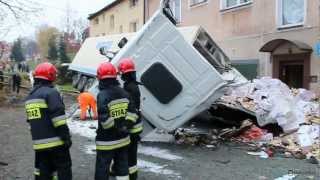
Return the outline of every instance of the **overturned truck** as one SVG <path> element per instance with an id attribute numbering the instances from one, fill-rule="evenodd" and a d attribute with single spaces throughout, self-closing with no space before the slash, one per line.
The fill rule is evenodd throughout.
<path id="1" fill-rule="evenodd" d="M 126 57 L 132 57 L 135 61 L 138 81 L 142 82 L 143 86 L 140 87 L 142 95 L 141 103 L 141 108 L 144 119 L 150 123 L 155 127 L 169 131 L 173 130 L 181 126 L 200 113 L 210 108 L 212 104 L 224 94 L 228 87 L 237 86 L 247 81 L 239 72 L 230 65 L 230 60 L 202 27 L 185 27 L 177 28 L 172 17 L 169 10 L 164 7 L 157 11 L 149 21 L 136 33 L 120 34 L 101 37 L 88 38 L 83 45 L 71 64 L 69 69 L 77 73 L 74 79 L 74 86 L 80 89 L 88 88 L 92 93 L 97 94 L 97 81 L 95 80 L 96 70 L 100 63 L 108 60 L 117 65 L 120 59 Z M 112 54 L 113 57 L 108 58 L 100 54 L 101 49 Z M 124 46 L 123 41 L 128 41 Z M 121 45 L 118 47 L 119 41 Z"/>

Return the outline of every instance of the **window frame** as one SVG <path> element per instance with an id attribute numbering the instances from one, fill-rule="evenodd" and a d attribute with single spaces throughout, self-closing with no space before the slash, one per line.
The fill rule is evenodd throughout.
<path id="1" fill-rule="evenodd" d="M 284 25 L 283 22 L 283 4 L 283 0 L 277 0 L 276 5 L 276 16 L 277 28 L 280 29 L 284 29 L 297 27 L 304 26 L 305 22 L 306 24 L 307 12 L 307 0 L 303 0 L 304 2 L 304 14 L 303 21 L 300 23 L 290 24 Z"/>
<path id="2" fill-rule="evenodd" d="M 120 25 L 119 28 L 119 33 L 123 33 L 123 25 Z"/>
<path id="3" fill-rule="evenodd" d="M 220 10 L 225 10 L 234 9 L 240 7 L 246 6 L 252 4 L 253 2 L 253 0 L 249 0 L 248 2 L 243 3 L 239 2 L 242 0 L 237 0 L 237 4 L 236 5 L 227 7 L 226 5 L 226 1 L 228 0 L 220 0 Z"/>
<path id="4" fill-rule="evenodd" d="M 129 23 L 129 31 L 131 32 L 137 32 L 138 30 L 138 21 L 133 21 Z M 133 29 L 133 24 L 135 24 L 135 31 Z"/>
<path id="5" fill-rule="evenodd" d="M 112 15 L 110 15 L 109 21 L 110 19 L 109 24 L 110 28 L 112 31 L 115 27 L 115 17 L 113 13 Z"/>
<path id="6" fill-rule="evenodd" d="M 99 17 L 95 17 L 97 18 L 94 18 L 94 23 L 95 25 L 99 25 Z"/>
<path id="7" fill-rule="evenodd" d="M 129 6 L 132 8 L 137 6 L 139 0 L 129 0 Z"/>
<path id="8" fill-rule="evenodd" d="M 178 1 L 180 1 L 180 8 L 179 19 L 176 19 L 175 14 L 175 6 L 177 4 L 172 2 L 176 1 L 176 0 L 170 0 L 170 4 L 171 6 L 171 2 L 174 6 L 172 7 L 170 6 L 170 8 L 174 16 L 174 20 L 175 19 L 177 24 L 180 24 L 182 21 L 182 0 L 177 0 Z"/>
<path id="9" fill-rule="evenodd" d="M 210 3 L 209 2 L 209 0 L 204 0 L 204 2 L 194 3 L 193 5 L 192 1 L 194 0 L 189 0 L 189 8 L 197 7 L 203 5 Z"/>

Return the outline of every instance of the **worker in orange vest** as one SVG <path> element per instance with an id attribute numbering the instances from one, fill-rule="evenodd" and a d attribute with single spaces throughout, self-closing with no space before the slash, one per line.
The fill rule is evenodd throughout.
<path id="1" fill-rule="evenodd" d="M 78 102 L 80 106 L 81 111 L 80 118 L 82 120 L 86 120 L 87 116 L 86 118 L 87 111 L 89 108 L 89 113 L 90 113 L 92 109 L 93 113 L 93 119 L 97 120 L 97 107 L 95 98 L 91 93 L 87 92 L 82 92 L 78 97 Z M 91 114 L 90 115 L 91 117 Z"/>

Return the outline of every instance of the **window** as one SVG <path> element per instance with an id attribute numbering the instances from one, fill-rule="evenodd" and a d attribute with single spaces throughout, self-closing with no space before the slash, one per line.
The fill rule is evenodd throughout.
<path id="1" fill-rule="evenodd" d="M 139 0 L 130 0 L 130 7 L 133 7 L 137 5 L 138 1 Z"/>
<path id="2" fill-rule="evenodd" d="M 246 5 L 251 3 L 253 1 L 251 0 L 220 0 L 221 4 L 221 9 L 229 9 L 240 6 Z"/>
<path id="3" fill-rule="evenodd" d="M 111 15 L 110 18 L 110 22 L 109 23 L 110 29 L 114 29 L 114 18 L 115 20 L 114 15 Z"/>
<path id="4" fill-rule="evenodd" d="M 104 13 L 102 17 L 103 21 L 104 23 L 105 21 L 105 15 Z"/>
<path id="5" fill-rule="evenodd" d="M 278 0 L 278 25 L 281 27 L 289 27 L 294 26 L 301 25 L 304 23 L 306 12 L 306 0 Z"/>
<path id="6" fill-rule="evenodd" d="M 177 23 L 180 23 L 181 21 L 181 0 L 170 0 L 170 9 L 171 9 Z"/>
<path id="7" fill-rule="evenodd" d="M 121 24 L 119 27 L 119 33 L 123 33 L 123 26 Z"/>
<path id="8" fill-rule="evenodd" d="M 130 32 L 136 32 L 137 30 L 137 22 L 131 22 L 130 25 L 129 30 L 130 28 Z"/>
<path id="9" fill-rule="evenodd" d="M 194 6 L 208 2 L 208 0 L 190 0 L 190 7 Z"/>
<path id="10" fill-rule="evenodd" d="M 141 77 L 141 81 L 144 85 L 151 93 L 157 100 L 163 104 L 167 104 L 172 100 L 178 95 L 179 95 L 183 88 L 182 84 L 179 81 L 163 64 L 157 62 L 144 72 Z"/>
<path id="11" fill-rule="evenodd" d="M 94 24 L 99 24 L 99 18 L 97 16 L 94 20 Z"/>

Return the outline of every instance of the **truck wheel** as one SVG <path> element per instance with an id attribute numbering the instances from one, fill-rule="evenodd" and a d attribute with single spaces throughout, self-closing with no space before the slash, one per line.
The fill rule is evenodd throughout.
<path id="1" fill-rule="evenodd" d="M 88 78 L 87 82 L 86 82 L 84 90 L 89 90 L 92 86 L 94 82 L 95 79 L 92 78 Z"/>
<path id="2" fill-rule="evenodd" d="M 77 86 L 77 89 L 81 92 L 84 90 L 85 86 L 85 85 L 87 82 L 88 78 L 85 76 L 81 76 L 81 77 Z"/>
<path id="3" fill-rule="evenodd" d="M 72 86 L 75 88 L 77 88 L 77 86 L 81 77 L 81 74 L 77 73 L 73 75 L 72 78 Z"/>

